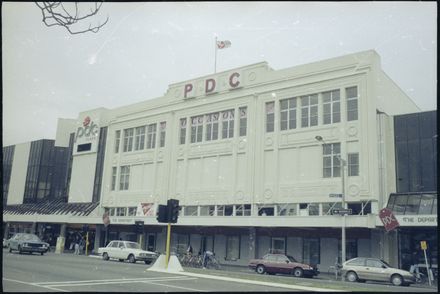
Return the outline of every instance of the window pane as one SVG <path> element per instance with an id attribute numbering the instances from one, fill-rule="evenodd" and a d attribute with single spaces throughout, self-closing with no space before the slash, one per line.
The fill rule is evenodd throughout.
<path id="1" fill-rule="evenodd" d="M 418 214 L 431 214 L 433 204 L 434 196 L 435 195 L 429 194 L 424 194 L 423 196 L 422 194 L 420 205 Z"/>
<path id="2" fill-rule="evenodd" d="M 405 215 L 413 215 L 418 213 L 420 203 L 421 195 L 409 195 L 408 197 L 407 206 L 405 211 Z"/>

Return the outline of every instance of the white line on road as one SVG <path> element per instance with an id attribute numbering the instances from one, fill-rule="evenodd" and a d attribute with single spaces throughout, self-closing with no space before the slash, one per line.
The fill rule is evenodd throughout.
<path id="1" fill-rule="evenodd" d="M 185 277 L 179 276 L 173 276 L 169 277 L 161 277 L 141 278 L 132 278 L 126 279 L 128 278 L 116 279 L 110 279 L 90 280 L 69 281 L 62 281 L 56 282 L 58 281 L 46 282 L 42 282 L 36 283 L 34 284 L 41 285 L 53 285 L 58 284 L 79 283 L 86 283 L 99 282 L 103 282 L 126 281 L 146 280 L 163 279 L 185 279 Z"/>
<path id="2" fill-rule="evenodd" d="M 190 288 L 178 286 L 174 286 L 166 284 L 157 283 L 145 281 L 146 282 L 142 282 L 142 283 L 158 285 L 158 286 L 162 286 L 176 288 L 186 290 L 198 292 L 207 292 L 209 291 L 203 290 Z"/>
<path id="3" fill-rule="evenodd" d="M 195 280 L 198 278 L 183 278 L 185 279 L 179 278 L 157 278 L 155 279 L 148 279 L 126 280 L 121 280 L 111 281 L 99 282 L 77 283 L 53 284 L 55 285 L 50 284 L 46 286 L 68 287 L 77 287 L 86 286 L 105 285 L 121 284 L 134 283 L 139 283 L 152 281 L 157 282 L 176 281 L 180 281 Z"/>
<path id="4" fill-rule="evenodd" d="M 17 280 L 11 279 L 3 278 L 3 280 L 18 283 L 25 284 L 27 285 L 40 287 L 56 291 L 61 292 L 71 292 L 69 291 L 48 286 L 38 285 L 34 283 L 31 283 Z"/>

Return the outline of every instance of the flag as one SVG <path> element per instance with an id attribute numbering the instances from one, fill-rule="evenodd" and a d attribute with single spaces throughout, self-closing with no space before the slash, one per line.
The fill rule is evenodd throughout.
<path id="1" fill-rule="evenodd" d="M 223 49 L 227 48 L 231 46 L 231 42 L 229 40 L 225 40 L 223 41 L 217 41 L 217 48 L 219 49 Z"/>

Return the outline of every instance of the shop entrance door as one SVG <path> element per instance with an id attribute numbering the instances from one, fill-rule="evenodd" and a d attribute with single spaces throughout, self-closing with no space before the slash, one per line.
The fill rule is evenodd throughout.
<path id="1" fill-rule="evenodd" d="M 148 251 L 150 251 L 154 252 L 156 249 L 156 234 L 154 233 L 148 233 L 146 239 L 147 246 L 146 246 Z"/>

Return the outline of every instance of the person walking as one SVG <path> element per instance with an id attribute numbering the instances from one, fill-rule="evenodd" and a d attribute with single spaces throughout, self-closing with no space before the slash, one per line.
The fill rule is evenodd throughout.
<path id="1" fill-rule="evenodd" d="M 210 259 L 214 256 L 214 253 L 211 251 L 207 250 L 207 252 L 206 250 L 203 256 L 203 269 L 206 269 L 207 264 Z"/>
<path id="2" fill-rule="evenodd" d="M 75 255 L 79 255 L 80 250 L 80 246 L 77 240 L 76 242 L 75 240 L 74 245 L 74 249 L 75 249 L 74 253 Z"/>

